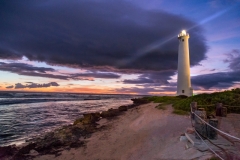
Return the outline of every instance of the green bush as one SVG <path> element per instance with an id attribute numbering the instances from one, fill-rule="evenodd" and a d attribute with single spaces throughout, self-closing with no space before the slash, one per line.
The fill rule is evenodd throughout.
<path id="1" fill-rule="evenodd" d="M 235 88 L 237 89 L 228 90 L 221 92 L 217 92 L 209 94 L 206 94 L 206 93 L 193 96 L 189 97 L 179 96 L 159 96 L 143 97 L 146 99 L 150 101 L 152 101 L 156 103 L 167 104 L 173 104 L 174 109 L 176 110 L 180 110 L 189 112 L 190 110 L 190 103 L 193 102 L 197 102 L 198 106 L 198 107 L 205 108 L 208 114 L 214 112 L 216 103 L 223 103 L 228 110 L 228 112 L 235 113 L 240 113 L 240 108 L 236 107 L 234 108 L 228 106 L 240 106 L 240 88 Z"/>
<path id="2" fill-rule="evenodd" d="M 179 100 L 183 99 L 183 98 L 176 96 L 153 96 L 149 97 L 143 97 L 150 101 L 152 101 L 156 103 L 160 103 L 171 104 Z"/>
<path id="3" fill-rule="evenodd" d="M 193 102 L 197 102 L 197 105 L 202 108 L 206 108 L 204 109 L 209 113 L 214 111 L 215 109 L 215 104 L 218 103 L 223 103 L 223 105 L 236 106 L 240 106 L 240 93 L 237 91 L 240 89 L 236 89 L 231 91 L 217 92 L 210 94 L 201 94 L 194 96 L 186 98 L 188 99 L 184 99 L 177 101 L 176 100 L 174 104 L 173 102 L 173 106 L 174 108 L 179 110 L 190 111 L 190 103 Z M 230 111 L 230 109 L 228 106 L 228 110 Z M 240 108 L 238 108 L 239 109 L 240 111 Z M 201 106 L 202 105 L 204 106 Z M 236 108 L 235 109 L 236 111 Z"/>
<path id="4" fill-rule="evenodd" d="M 159 104 L 159 105 L 154 108 L 156 108 L 162 110 L 166 110 L 165 104 Z"/>

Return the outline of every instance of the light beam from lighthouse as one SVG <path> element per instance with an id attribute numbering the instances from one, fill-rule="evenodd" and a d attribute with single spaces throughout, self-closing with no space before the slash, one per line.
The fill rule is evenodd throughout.
<path id="1" fill-rule="evenodd" d="M 191 87 L 190 72 L 190 66 L 189 53 L 189 49 L 188 40 L 190 37 L 188 33 L 184 30 L 182 30 L 180 34 L 178 36 L 179 43 L 178 54 L 178 68 L 177 91 L 177 95 L 193 96 L 193 91 Z"/>

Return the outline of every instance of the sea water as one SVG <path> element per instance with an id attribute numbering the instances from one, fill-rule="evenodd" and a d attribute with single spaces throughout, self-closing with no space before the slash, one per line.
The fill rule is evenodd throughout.
<path id="1" fill-rule="evenodd" d="M 128 105 L 132 104 L 131 98 L 137 98 L 142 96 L 124 95 L 107 95 L 99 94 L 100 95 L 93 94 L 80 94 L 58 93 L 22 93 L 18 92 L 6 93 L 0 92 L 0 146 L 3 146 L 15 144 L 18 145 L 23 143 L 27 140 L 53 130 L 60 127 L 60 126 L 72 124 L 74 120 L 82 116 L 83 113 L 100 112 L 106 110 L 110 108 L 116 108 L 122 105 Z"/>

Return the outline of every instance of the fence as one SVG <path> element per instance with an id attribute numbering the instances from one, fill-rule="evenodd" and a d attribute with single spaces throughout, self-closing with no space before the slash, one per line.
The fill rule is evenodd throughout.
<path id="1" fill-rule="evenodd" d="M 215 126 L 213 126 L 207 122 L 198 115 L 199 113 L 200 113 L 202 112 L 197 112 L 198 114 L 197 114 L 194 112 L 196 111 L 198 107 L 197 108 L 197 104 L 196 102 L 192 102 L 190 105 L 191 111 L 191 122 L 192 120 L 193 119 L 197 119 L 201 121 L 204 125 L 203 124 L 203 128 L 206 126 L 211 127 L 211 129 L 215 130 L 215 131 L 220 133 L 239 142 L 240 142 L 240 138 L 236 137 L 225 132 L 219 129 Z M 201 140 L 209 149 L 210 150 L 219 158 L 222 160 L 224 159 L 212 149 L 212 148 L 202 139 L 207 138 L 210 142 L 211 140 L 205 136 L 202 135 L 202 133 L 199 133 L 199 126 L 196 130 L 196 126 L 193 125 L 193 122 L 192 124 L 194 128 L 196 134 Z M 203 108 L 207 107 L 211 107 L 215 105 L 202 105 L 199 107 Z M 228 106 L 229 108 L 232 107 L 239 107 L 237 106 Z M 217 146 L 216 144 L 213 145 Z M 216 109 L 218 108 L 219 109 L 217 106 Z M 222 106 L 221 104 L 220 107 Z M 225 106 L 226 108 L 226 105 Z M 240 107 L 239 108 L 240 110 Z M 205 138 L 202 138 L 203 137 Z"/>

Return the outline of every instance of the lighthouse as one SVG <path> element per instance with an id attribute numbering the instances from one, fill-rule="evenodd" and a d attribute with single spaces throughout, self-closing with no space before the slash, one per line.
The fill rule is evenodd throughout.
<path id="1" fill-rule="evenodd" d="M 193 96 L 193 89 L 191 88 L 190 71 L 190 65 L 189 54 L 189 50 L 188 39 L 190 38 L 188 33 L 184 30 L 182 30 L 180 34 L 178 36 L 179 43 L 178 54 L 178 67 L 177 86 L 177 95 Z"/>

